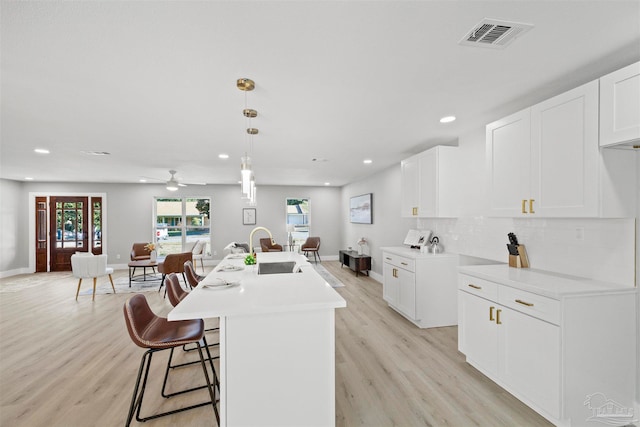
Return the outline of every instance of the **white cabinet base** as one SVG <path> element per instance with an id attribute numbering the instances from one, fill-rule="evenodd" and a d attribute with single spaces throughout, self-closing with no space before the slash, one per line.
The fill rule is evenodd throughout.
<path id="1" fill-rule="evenodd" d="M 397 311 L 418 327 L 423 328 L 450 326 L 457 324 L 457 269 L 459 257 L 455 254 L 427 254 L 405 247 L 383 247 L 383 297 L 390 307 Z"/>
<path id="2" fill-rule="evenodd" d="M 459 296 L 459 349 L 466 357 L 469 363 L 555 425 L 577 427 L 598 425 L 594 416 L 598 412 L 601 421 L 622 419 L 619 415 L 633 411 L 636 405 L 636 342 L 638 331 L 636 299 L 637 289 L 611 284 L 532 270 L 514 269 L 504 266 L 460 267 Z M 590 396 L 595 396 L 590 406 Z M 632 416 L 626 424 L 633 422 Z"/>
<path id="3" fill-rule="evenodd" d="M 233 427 L 238 426 L 335 426 L 335 350 L 334 309 L 319 310 L 224 317 L 220 317 L 221 345 L 220 371 L 221 391 L 221 426 Z"/>

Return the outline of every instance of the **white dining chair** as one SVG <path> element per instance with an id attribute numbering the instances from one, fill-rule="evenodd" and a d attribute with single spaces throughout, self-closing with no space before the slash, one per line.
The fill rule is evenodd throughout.
<path id="1" fill-rule="evenodd" d="M 96 286 L 97 278 L 103 276 L 108 275 L 112 287 L 115 294 L 115 288 L 112 277 L 113 272 L 113 268 L 107 267 L 107 254 L 97 255 L 93 255 L 90 253 L 76 253 L 71 256 L 71 261 L 73 276 L 79 278 L 76 296 L 76 301 L 77 301 L 82 280 L 86 278 L 93 278 L 93 292 L 92 301 L 95 300 Z"/>
<path id="2" fill-rule="evenodd" d="M 192 250 L 192 259 L 195 267 L 197 268 L 197 260 L 200 260 L 202 270 L 204 273 L 204 266 L 203 261 L 207 245 L 205 240 L 198 240 Z"/>

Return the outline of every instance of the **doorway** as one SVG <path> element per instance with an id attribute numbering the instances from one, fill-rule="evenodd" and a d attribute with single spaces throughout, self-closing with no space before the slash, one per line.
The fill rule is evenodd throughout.
<path id="1" fill-rule="evenodd" d="M 47 204 L 47 197 L 37 196 L 35 200 L 35 272 L 58 271 L 71 271 L 71 256 L 76 252 L 86 252 L 90 251 L 95 255 L 101 254 L 103 249 L 103 212 L 102 197 L 76 196 L 50 196 Z"/>
<path id="2" fill-rule="evenodd" d="M 88 197 L 51 197 L 49 206 L 50 220 L 50 271 L 71 271 L 71 257 L 76 251 L 83 252 L 88 252 L 88 237 L 86 223 L 86 219 L 88 216 Z"/>

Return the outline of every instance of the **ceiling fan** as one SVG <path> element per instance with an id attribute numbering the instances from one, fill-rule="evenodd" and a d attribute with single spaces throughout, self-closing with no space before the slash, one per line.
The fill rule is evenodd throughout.
<path id="1" fill-rule="evenodd" d="M 177 170 L 169 170 L 170 176 L 169 180 L 166 181 L 166 186 L 167 190 L 174 191 L 178 190 L 179 187 L 185 187 L 188 185 L 206 185 L 206 183 L 190 183 L 188 184 L 180 182 L 175 176 L 177 174 Z M 145 178 L 154 180 L 159 181 L 164 181 L 163 179 L 144 177 Z"/>

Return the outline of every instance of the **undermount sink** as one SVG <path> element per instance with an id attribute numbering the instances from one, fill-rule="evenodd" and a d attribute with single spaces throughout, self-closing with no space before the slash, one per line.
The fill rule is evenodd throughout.
<path id="1" fill-rule="evenodd" d="M 288 261 L 284 262 L 270 262 L 258 263 L 258 274 L 272 274 L 293 273 L 296 262 L 294 261 Z"/>

